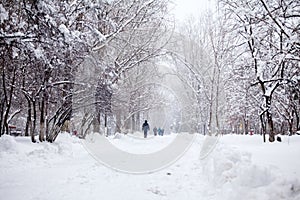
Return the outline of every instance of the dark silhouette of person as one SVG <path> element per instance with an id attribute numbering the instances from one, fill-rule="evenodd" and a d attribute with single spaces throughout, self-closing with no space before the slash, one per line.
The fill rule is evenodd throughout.
<path id="1" fill-rule="evenodd" d="M 157 134 L 157 128 L 155 126 L 153 130 L 154 136 L 158 135 Z"/>
<path id="2" fill-rule="evenodd" d="M 150 127 L 146 119 L 142 126 L 142 130 L 144 131 L 144 138 L 147 138 L 147 133 L 150 129 Z"/>

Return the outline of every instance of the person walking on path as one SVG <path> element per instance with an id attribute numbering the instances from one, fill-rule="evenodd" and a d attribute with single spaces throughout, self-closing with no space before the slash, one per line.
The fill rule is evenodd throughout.
<path id="1" fill-rule="evenodd" d="M 161 128 L 159 126 L 158 131 L 158 135 L 161 136 Z"/>
<path id="2" fill-rule="evenodd" d="M 157 134 L 157 127 L 154 127 L 153 132 L 155 137 Z"/>
<path id="3" fill-rule="evenodd" d="M 149 125 L 146 119 L 142 126 L 142 129 L 144 133 L 144 138 L 147 138 L 147 133 L 150 129 Z"/>

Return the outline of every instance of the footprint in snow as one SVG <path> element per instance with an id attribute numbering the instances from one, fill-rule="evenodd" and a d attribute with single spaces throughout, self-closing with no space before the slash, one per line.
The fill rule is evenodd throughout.
<path id="1" fill-rule="evenodd" d="M 157 188 L 149 188 L 148 191 L 152 192 L 154 194 L 162 196 L 166 196 L 166 192 L 161 191 Z"/>

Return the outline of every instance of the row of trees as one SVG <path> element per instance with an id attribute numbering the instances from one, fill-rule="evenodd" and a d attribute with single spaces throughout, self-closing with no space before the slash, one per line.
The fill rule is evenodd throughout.
<path id="1" fill-rule="evenodd" d="M 32 135 L 32 142 L 36 133 L 40 140 L 54 141 L 61 130 L 71 131 L 72 123 L 82 136 L 91 131 L 108 133 L 108 127 L 114 127 L 115 131 L 122 131 L 139 129 L 141 120 L 149 117 L 149 110 L 167 108 L 169 100 L 176 96 L 182 117 L 182 123 L 192 132 L 196 131 L 210 134 L 227 132 L 246 133 L 253 131 L 270 135 L 269 140 L 274 142 L 276 133 L 294 133 L 300 129 L 300 76 L 299 72 L 300 48 L 300 30 L 299 26 L 300 10 L 300 2 L 289 0 L 219 0 L 215 9 L 197 17 L 189 18 L 173 32 L 168 16 L 168 0 L 118 0 L 109 2 L 99 0 L 79 1 L 11 1 L 0 4 L 0 33 L 1 75 L 0 134 L 9 133 L 9 123 L 16 123 L 25 128 L 25 135 Z M 159 62 L 169 66 L 165 72 Z M 158 83 L 169 84 L 169 89 Z M 178 93 L 171 95 L 170 89 Z"/>
<path id="2" fill-rule="evenodd" d="M 300 90 L 300 72 L 299 68 L 300 56 L 300 30 L 299 26 L 300 14 L 300 2 L 289 0 L 281 0 L 275 1 L 263 0 L 255 1 L 251 0 L 243 1 L 221 1 L 225 13 L 231 16 L 232 24 L 236 33 L 240 35 L 242 48 L 237 48 L 242 51 L 235 68 L 243 72 L 242 77 L 248 81 L 248 86 L 240 89 L 244 97 L 244 102 L 250 102 L 251 104 L 244 108 L 244 125 L 248 130 L 249 116 L 253 114 L 253 109 L 246 109 L 256 104 L 260 121 L 261 130 L 264 135 L 269 133 L 269 141 L 274 142 L 276 134 L 285 132 L 291 134 L 300 129 L 300 123 L 299 119 L 300 109 L 300 100 L 299 96 Z"/>
<path id="3" fill-rule="evenodd" d="M 70 131 L 70 121 L 73 116 L 79 116 L 81 123 L 87 125 L 86 119 L 91 117 L 95 126 L 103 120 L 106 127 L 108 115 L 112 112 L 112 94 L 114 89 L 118 88 L 118 81 L 127 76 L 126 72 L 136 67 L 140 68 L 148 63 L 154 58 L 159 55 L 167 40 L 166 31 L 166 25 L 167 1 L 151 0 L 136 1 L 132 0 L 120 0 L 108 2 L 100 0 L 80 1 L 25 0 L 21 1 L 8 1 L 0 3 L 0 30 L 1 78 L 0 131 L 1 135 L 9 132 L 9 124 L 13 122 L 25 128 L 25 136 L 31 135 L 32 141 L 35 142 L 35 135 L 39 133 L 39 141 L 54 141 L 61 130 Z"/>
<path id="4" fill-rule="evenodd" d="M 300 129 L 300 97 L 300 69 L 299 65 L 300 57 L 300 30 L 299 26 L 300 12 L 300 2 L 290 0 L 244 0 L 240 1 L 232 0 L 222 0 L 218 2 L 214 13 L 209 12 L 197 18 L 192 18 L 185 23 L 178 36 L 180 44 L 173 47 L 177 53 L 175 57 L 181 61 L 185 67 L 180 69 L 183 77 L 192 89 L 197 103 L 192 107 L 198 111 L 193 115 L 199 124 L 207 126 L 209 133 L 222 133 L 232 130 L 236 132 L 246 133 L 253 131 L 269 135 L 269 140 L 273 143 L 276 134 L 281 133 L 293 134 Z M 201 113 L 202 117 L 196 114 Z"/>

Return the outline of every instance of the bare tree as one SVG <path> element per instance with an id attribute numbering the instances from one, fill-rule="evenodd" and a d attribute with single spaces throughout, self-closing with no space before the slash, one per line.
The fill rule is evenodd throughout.
<path id="1" fill-rule="evenodd" d="M 255 74 L 253 81 L 252 86 L 259 86 L 262 97 L 260 118 L 263 134 L 268 133 L 270 142 L 274 142 L 276 131 L 272 112 L 276 111 L 273 106 L 277 99 L 274 99 L 276 93 L 280 92 L 279 88 L 291 81 L 297 72 L 297 62 L 299 62 L 299 44 L 293 38 L 299 38 L 299 30 L 296 22 L 299 18 L 298 11 L 299 3 L 294 1 L 267 1 L 261 0 L 258 2 L 249 0 L 239 1 L 228 0 L 222 1 L 225 8 L 235 16 L 237 32 L 243 37 L 248 47 L 249 52 L 252 58 L 251 66 Z M 285 95 L 281 93 L 280 95 Z"/>

